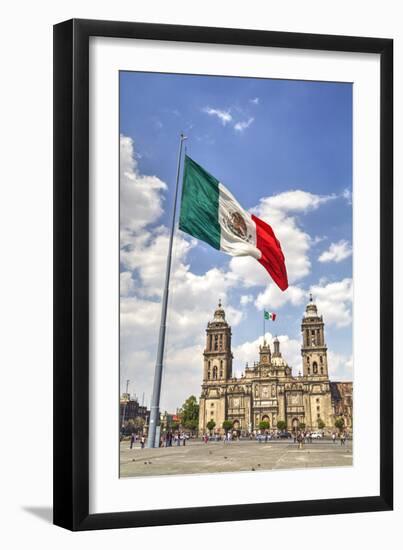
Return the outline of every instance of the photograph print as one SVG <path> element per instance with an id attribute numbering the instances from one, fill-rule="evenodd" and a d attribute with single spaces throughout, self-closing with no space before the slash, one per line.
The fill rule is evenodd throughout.
<path id="1" fill-rule="evenodd" d="M 121 71 L 119 76 L 120 126 L 120 378 L 119 415 L 120 477 L 126 477 L 262 471 L 305 468 L 351 467 L 353 463 L 354 422 L 353 415 L 352 294 L 352 215 L 352 83 Z"/>

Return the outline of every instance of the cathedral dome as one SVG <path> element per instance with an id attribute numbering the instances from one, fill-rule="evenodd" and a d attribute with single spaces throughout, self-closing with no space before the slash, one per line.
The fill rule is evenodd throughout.
<path id="1" fill-rule="evenodd" d="M 306 310 L 305 317 L 316 317 L 318 316 L 318 312 L 316 304 L 313 302 L 313 298 L 311 293 L 309 302 L 306 307 Z"/>
<path id="2" fill-rule="evenodd" d="M 222 309 L 221 299 L 219 299 L 219 301 L 218 306 L 214 313 L 214 317 L 213 321 L 216 322 L 225 322 L 225 312 L 223 308 Z"/>
<path id="3" fill-rule="evenodd" d="M 271 361 L 273 366 L 278 367 L 285 367 L 289 365 L 287 363 L 282 356 L 273 356 Z"/>

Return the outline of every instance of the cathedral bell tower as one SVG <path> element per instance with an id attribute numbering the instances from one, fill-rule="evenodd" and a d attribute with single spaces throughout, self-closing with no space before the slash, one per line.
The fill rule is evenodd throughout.
<path id="1" fill-rule="evenodd" d="M 203 379 L 204 383 L 224 381 L 232 377 L 232 365 L 231 338 L 231 329 L 225 319 L 225 312 L 219 300 L 218 308 L 215 310 L 213 320 L 208 323 L 206 331 L 206 346 L 204 352 L 204 364 Z"/>
<path id="2" fill-rule="evenodd" d="M 322 316 L 319 316 L 316 304 L 313 301 L 311 293 L 309 303 L 307 304 L 305 314 L 303 318 L 301 326 L 302 336 L 302 346 L 301 351 L 303 363 L 303 375 L 310 377 L 324 377 L 328 378 L 327 348 L 324 337 L 324 324 Z"/>

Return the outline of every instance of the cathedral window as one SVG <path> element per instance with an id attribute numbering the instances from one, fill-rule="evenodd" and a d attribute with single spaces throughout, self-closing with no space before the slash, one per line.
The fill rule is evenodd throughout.
<path id="1" fill-rule="evenodd" d="M 214 335 L 214 350 L 217 351 L 218 349 L 218 335 L 216 335 L 218 334 Z"/>
<path id="2" fill-rule="evenodd" d="M 321 365 L 323 362 L 323 357 L 321 356 L 319 358 L 320 360 Z"/>
<path id="3" fill-rule="evenodd" d="M 310 368 L 308 365 L 307 372 L 309 376 L 310 374 Z"/>
<path id="4" fill-rule="evenodd" d="M 217 370 L 218 372 L 217 366 L 214 366 L 213 369 L 213 379 L 217 379 Z"/>
<path id="5" fill-rule="evenodd" d="M 320 371 L 322 375 L 324 374 L 324 370 L 322 365 L 320 368 Z"/>
<path id="6" fill-rule="evenodd" d="M 310 362 L 310 358 L 308 355 L 307 359 L 307 363 L 309 366 Z"/>
<path id="7" fill-rule="evenodd" d="M 209 369 L 208 374 L 208 378 L 210 381 L 211 375 L 211 373 Z"/>
<path id="8" fill-rule="evenodd" d="M 318 373 L 318 367 L 316 362 L 314 362 L 313 365 L 313 373 L 316 374 Z"/>

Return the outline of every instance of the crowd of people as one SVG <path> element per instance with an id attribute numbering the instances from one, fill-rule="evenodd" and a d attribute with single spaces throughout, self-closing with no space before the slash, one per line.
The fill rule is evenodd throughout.
<path id="1" fill-rule="evenodd" d="M 256 440 L 259 442 L 267 442 L 273 439 L 291 438 L 301 449 L 304 444 L 311 444 L 314 439 L 326 437 L 324 431 L 320 432 L 297 430 L 291 433 L 265 430 L 258 430 L 247 434 L 242 434 L 236 431 L 233 432 L 229 431 L 223 434 L 217 433 L 210 435 L 206 433 L 201 436 L 201 440 L 206 444 L 210 441 L 221 441 L 228 443 L 234 440 L 239 440 L 243 439 Z M 185 446 L 187 441 L 190 437 L 188 433 L 177 431 L 168 431 L 163 433 L 160 438 L 160 447 Z M 333 431 L 331 434 L 331 439 L 335 445 L 339 439 L 341 446 L 345 445 L 346 441 L 349 437 L 348 433 L 344 431 L 339 432 Z M 130 449 L 133 449 L 137 441 L 139 441 L 141 449 L 145 448 L 146 439 L 144 434 L 139 435 L 132 433 L 130 437 Z"/>

